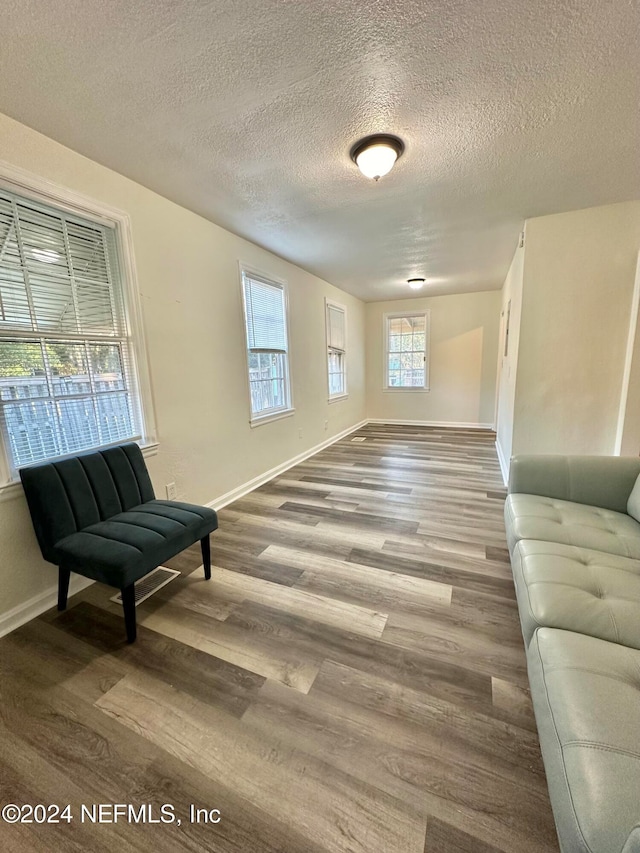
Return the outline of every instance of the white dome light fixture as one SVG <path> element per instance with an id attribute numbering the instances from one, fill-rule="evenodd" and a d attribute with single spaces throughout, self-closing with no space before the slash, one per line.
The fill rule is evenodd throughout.
<path id="1" fill-rule="evenodd" d="M 422 288 L 425 282 L 425 278 L 412 278 L 407 280 L 410 288 L 414 290 L 418 290 Z"/>
<path id="2" fill-rule="evenodd" d="M 401 139 L 395 136 L 387 134 L 377 134 L 366 137 L 355 143 L 350 152 L 351 159 L 356 163 L 363 175 L 376 181 L 381 177 L 389 173 L 404 151 L 405 146 Z"/>

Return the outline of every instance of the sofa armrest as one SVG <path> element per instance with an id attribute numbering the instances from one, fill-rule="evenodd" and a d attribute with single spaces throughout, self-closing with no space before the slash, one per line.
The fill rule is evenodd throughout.
<path id="1" fill-rule="evenodd" d="M 631 832 L 623 849 L 622 853 L 640 853 L 640 823 Z"/>
<path id="2" fill-rule="evenodd" d="M 509 484 L 509 493 L 533 494 L 595 506 L 623 513 L 627 512 L 627 502 L 640 471 L 640 458 L 632 457 L 597 456 L 517 455 L 511 461 Z"/>

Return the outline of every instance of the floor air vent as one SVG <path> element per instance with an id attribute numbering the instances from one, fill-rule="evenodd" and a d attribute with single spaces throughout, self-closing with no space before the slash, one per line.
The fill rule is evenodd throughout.
<path id="1" fill-rule="evenodd" d="M 366 438 L 364 437 L 356 437 L 351 439 L 352 442 L 356 442 L 360 443 L 366 441 Z"/>
<path id="2" fill-rule="evenodd" d="M 158 567 L 143 577 L 135 583 L 135 603 L 136 605 L 150 597 L 158 590 L 172 581 L 181 574 L 179 571 L 164 567 Z M 120 592 L 110 600 L 122 604 L 122 597 Z"/>

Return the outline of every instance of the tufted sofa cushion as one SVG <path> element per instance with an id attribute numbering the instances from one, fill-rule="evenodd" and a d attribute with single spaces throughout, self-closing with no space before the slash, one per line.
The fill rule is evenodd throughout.
<path id="1" fill-rule="evenodd" d="M 572 632 L 540 627 L 535 633 L 527 655 L 532 694 L 554 814 L 564 853 L 635 853 L 639 848 L 638 822 L 640 782 L 640 651 Z"/>
<path id="2" fill-rule="evenodd" d="M 540 540 L 578 546 L 636 559 L 640 558 L 640 524 L 626 514 L 603 508 L 531 494 L 510 494 L 505 503 L 505 515 L 509 550 L 513 553 L 516 543 L 523 539 Z"/>
<path id="3" fill-rule="evenodd" d="M 544 626 L 570 630 L 640 649 L 640 561 L 568 545 L 532 540 L 519 540 L 513 549 L 512 564 L 522 628 L 525 641 L 528 645 L 537 627 Z"/>

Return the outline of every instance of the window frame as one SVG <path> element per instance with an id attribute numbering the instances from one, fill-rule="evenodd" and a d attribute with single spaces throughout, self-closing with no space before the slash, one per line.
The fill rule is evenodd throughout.
<path id="1" fill-rule="evenodd" d="M 251 428 L 292 416 L 295 412 L 293 397 L 293 386 L 291 364 L 291 349 L 289 291 L 287 281 L 252 265 L 239 261 L 239 278 L 242 309 L 243 343 L 246 368 L 245 372 L 246 380 L 246 388 L 249 412 L 249 424 Z M 245 276 L 282 290 L 283 295 L 285 318 L 286 352 L 283 354 L 285 367 L 284 376 L 287 405 L 279 408 L 266 410 L 262 413 L 254 414 L 252 408 L 250 366 L 250 352 L 248 339 L 247 310 L 245 294 Z"/>
<path id="2" fill-rule="evenodd" d="M 140 298 L 133 249 L 131 222 L 128 214 L 65 187 L 0 160 L 0 187 L 25 199 L 56 208 L 61 212 L 113 229 L 115 233 L 115 248 L 121 279 L 124 330 L 130 354 L 131 398 L 141 429 L 141 436 L 137 440 L 145 456 L 155 455 L 158 449 L 154 411 Z M 18 471 L 13 466 L 4 431 L 0 429 L 0 501 L 22 493 Z M 28 334 L 10 330 L 2 337 L 27 340 L 38 337 L 38 331 Z M 52 459 L 62 459 L 77 456 L 76 452 L 40 460 L 31 464 L 36 465 Z M 82 452 L 103 448 L 111 445 L 101 444 Z M 66 338 L 64 332 L 58 337 Z"/>
<path id="3" fill-rule="evenodd" d="M 347 309 L 345 305 L 329 298 L 325 296 L 325 336 L 326 350 L 327 388 L 328 402 L 333 403 L 348 398 L 349 394 L 348 385 L 348 318 Z M 341 352 L 330 347 L 329 342 L 329 308 L 337 309 L 343 313 L 344 321 L 344 349 L 341 353 L 344 360 L 344 365 L 342 373 L 344 378 L 344 390 L 338 393 L 332 394 L 331 387 L 329 365 L 329 359 L 332 348 L 336 352 Z"/>
<path id="4" fill-rule="evenodd" d="M 430 309 L 424 309 L 420 311 L 406 311 L 383 313 L 383 391 L 394 393 L 404 392 L 415 393 L 425 393 L 430 391 Z M 424 374 L 424 384 L 419 386 L 393 386 L 389 384 L 389 324 L 392 319 L 424 317 L 425 321 Z"/>

